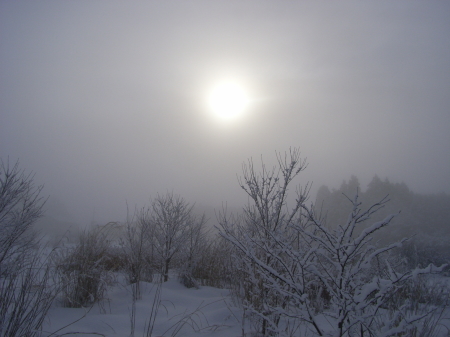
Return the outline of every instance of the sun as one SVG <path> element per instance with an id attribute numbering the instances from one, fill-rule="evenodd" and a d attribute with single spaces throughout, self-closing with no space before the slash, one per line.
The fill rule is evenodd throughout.
<path id="1" fill-rule="evenodd" d="M 224 119 L 232 119 L 242 114 L 249 103 L 248 95 L 242 86 L 235 82 L 227 81 L 216 84 L 211 91 L 208 100 L 209 109 L 218 116 Z"/>

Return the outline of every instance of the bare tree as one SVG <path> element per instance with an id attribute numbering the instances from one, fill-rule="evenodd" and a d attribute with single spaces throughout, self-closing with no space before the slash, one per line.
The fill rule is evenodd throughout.
<path id="1" fill-rule="evenodd" d="M 121 246 L 124 256 L 124 267 L 128 278 L 128 282 L 133 286 L 133 295 L 136 300 L 141 298 L 140 289 L 140 284 L 141 280 L 151 281 L 153 265 L 153 248 L 154 242 L 150 218 L 151 212 L 151 208 L 143 208 L 139 211 L 136 210 L 131 218 L 127 217 L 124 239 L 123 237 L 121 241 Z"/>
<path id="2" fill-rule="evenodd" d="M 185 243 L 180 251 L 179 261 L 181 265 L 178 276 L 182 284 L 189 288 L 194 287 L 199 287 L 193 275 L 202 257 L 202 253 L 207 250 L 208 242 L 208 231 L 205 230 L 205 225 L 207 221 L 205 215 L 200 217 L 192 216 L 187 229 L 187 237 Z"/>
<path id="3" fill-rule="evenodd" d="M 177 253 L 179 253 L 189 236 L 189 232 L 195 220 L 192 214 L 193 207 L 181 197 L 172 193 L 168 193 L 165 195 L 158 195 L 152 203 L 151 223 L 154 230 L 155 250 L 158 255 L 162 272 L 165 283 L 168 279 L 169 269 L 173 260 Z"/>
<path id="4" fill-rule="evenodd" d="M 5 163 L 0 160 L 0 264 L 2 264 L 13 256 L 16 256 L 29 250 L 36 243 L 36 236 L 32 228 L 34 224 L 43 214 L 43 206 L 45 201 L 40 195 L 43 186 L 35 187 L 32 174 L 27 175 L 19 169 L 19 165 L 18 161 L 13 167 L 9 167 L 9 162 Z"/>
<path id="5" fill-rule="evenodd" d="M 38 336 L 44 319 L 56 295 L 56 288 L 50 284 L 50 267 L 46 262 L 46 258 L 40 249 L 33 226 L 42 214 L 42 209 L 45 201 L 40 195 L 43 186 L 35 187 L 33 181 L 33 175 L 28 175 L 19 169 L 18 162 L 11 167 L 8 162 L 0 161 L 0 336 Z"/>

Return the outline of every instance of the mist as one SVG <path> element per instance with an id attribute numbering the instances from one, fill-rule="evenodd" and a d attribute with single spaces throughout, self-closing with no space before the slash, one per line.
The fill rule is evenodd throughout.
<path id="1" fill-rule="evenodd" d="M 352 175 L 356 175 L 364 188 L 376 174 L 393 182 L 404 182 L 415 193 L 450 193 L 450 97 L 448 93 L 450 86 L 450 3 L 434 1 L 360 2 L 209 2 L 205 1 L 173 2 L 98 2 L 2 1 L 0 5 L 0 159 L 13 163 L 19 160 L 21 168 L 34 173 L 35 184 L 44 184 L 43 195 L 48 196 L 47 213 L 56 220 L 72 223 L 123 221 L 128 208 L 143 207 L 158 194 L 172 191 L 203 210 L 220 209 L 223 204 L 238 208 L 248 200 L 237 180 L 247 159 L 252 158 L 257 166 L 262 159 L 270 167 L 275 164 L 276 154 L 297 146 L 309 164 L 298 183 L 313 182 L 312 195 L 322 185 L 337 187 Z M 227 123 L 215 117 L 205 104 L 208 91 L 220 78 L 236 78 L 247 88 L 251 102 L 240 118 Z"/>

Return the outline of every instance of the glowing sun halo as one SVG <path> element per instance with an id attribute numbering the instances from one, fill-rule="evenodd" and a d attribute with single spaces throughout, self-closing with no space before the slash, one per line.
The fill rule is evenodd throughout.
<path id="1" fill-rule="evenodd" d="M 224 82 L 215 86 L 211 92 L 208 101 L 210 109 L 217 115 L 222 118 L 226 118 L 226 119 L 235 117 L 239 115 L 243 112 L 246 107 L 248 103 L 248 99 L 247 95 L 245 91 L 239 84 L 232 82 Z"/>

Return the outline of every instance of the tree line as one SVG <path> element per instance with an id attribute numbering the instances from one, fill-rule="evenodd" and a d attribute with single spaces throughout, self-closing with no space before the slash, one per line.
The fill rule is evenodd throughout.
<path id="1" fill-rule="evenodd" d="M 358 178 L 353 175 L 348 181 L 344 180 L 339 189 L 330 189 L 326 186 L 319 187 L 315 203 L 316 210 L 322 209 L 328 223 L 333 224 L 345 222 L 350 208 L 346 198 L 352 196 L 357 190 L 361 200 L 367 204 L 372 204 L 386 195 L 390 200 L 378 213 L 373 220 L 378 220 L 385 215 L 401 212 L 393 221 L 389 230 L 381 235 L 375 235 L 375 239 L 386 244 L 398 241 L 406 237 L 410 239 L 404 245 L 402 252 L 410 267 L 417 265 L 425 266 L 430 263 L 440 264 L 447 263 L 450 259 L 450 200 L 450 195 L 445 193 L 433 194 L 422 194 L 411 191 L 405 183 L 392 183 L 387 179 L 381 180 L 378 176 L 374 176 L 364 192 L 362 190 Z"/>

